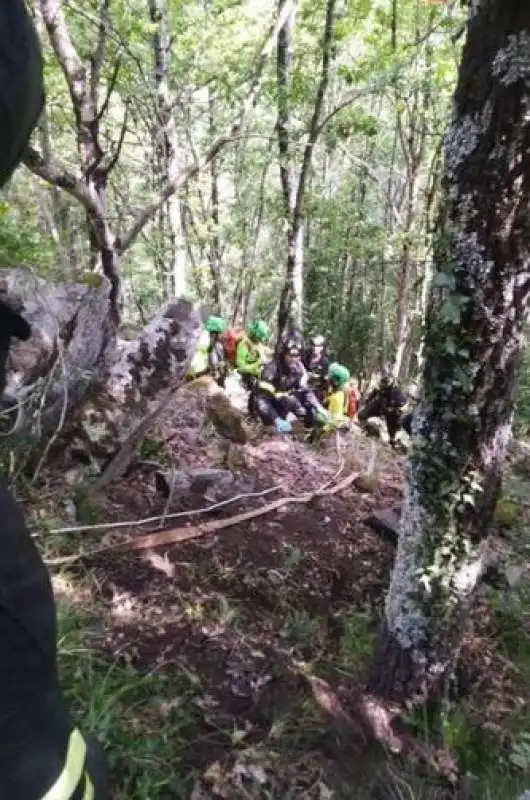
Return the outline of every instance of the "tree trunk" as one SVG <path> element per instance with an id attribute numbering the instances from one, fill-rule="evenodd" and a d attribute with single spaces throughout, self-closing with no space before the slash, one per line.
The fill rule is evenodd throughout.
<path id="1" fill-rule="evenodd" d="M 425 366 L 421 403 L 414 422 L 417 434 L 410 458 L 396 560 L 386 603 L 385 618 L 367 689 L 383 698 L 401 701 L 431 693 L 440 683 L 457 658 L 469 607 L 484 564 L 490 526 L 501 485 L 501 471 L 509 438 L 529 301 L 528 255 L 530 240 L 527 212 L 530 193 L 530 129 L 528 125 L 530 6 L 517 0 L 482 0 L 473 6 L 454 99 L 454 116 L 446 137 L 444 178 L 445 214 L 436 248 L 434 294 L 427 317 L 424 354 Z"/>
<path id="2" fill-rule="evenodd" d="M 398 381 L 403 381 L 407 374 L 407 363 L 406 352 L 410 342 L 411 329 L 410 308 L 410 292 L 413 279 L 413 266 L 417 258 L 413 258 L 417 251 L 417 237 L 415 233 L 418 215 L 417 198 L 425 152 L 425 146 L 428 133 L 428 114 L 431 103 L 431 83 L 427 77 L 413 89 L 412 98 L 405 99 L 397 97 L 398 109 L 402 104 L 406 110 L 397 110 L 397 129 L 406 166 L 406 184 L 404 190 L 404 211 L 401 232 L 404 239 L 401 250 L 399 262 L 397 288 L 397 311 L 394 344 L 395 355 L 393 372 Z M 431 50 L 428 46 L 425 50 L 425 64 L 421 60 L 418 67 L 428 76 L 432 55 Z M 421 33 L 417 28 L 415 37 L 419 40 Z"/>
<path id="3" fill-rule="evenodd" d="M 278 118 L 277 125 L 280 175 L 286 235 L 287 252 L 285 277 L 280 300 L 278 316 L 278 338 L 298 314 L 295 307 L 297 299 L 294 286 L 300 287 L 299 277 L 294 274 L 299 265 L 296 256 L 296 233 L 293 229 L 293 213 L 296 200 L 296 189 L 294 185 L 290 136 L 290 98 L 292 75 L 293 47 L 293 32 L 295 9 L 293 8 L 279 32 L 277 44 L 277 98 Z M 278 15 L 280 17 L 287 0 L 279 0 Z M 303 249 L 303 237 L 300 244 Z"/>
<path id="4" fill-rule="evenodd" d="M 214 308 L 217 313 L 222 313 L 222 299 L 221 268 L 222 248 L 220 234 L 220 209 L 219 186 L 219 172 L 217 159 L 213 158 L 210 163 L 210 229 L 209 256 L 210 270 L 212 282 L 212 296 Z M 215 103 L 212 93 L 208 89 L 208 119 L 210 135 L 213 139 L 215 131 Z"/>
<path id="5" fill-rule="evenodd" d="M 280 157 L 280 172 L 286 227 L 287 256 L 285 278 L 278 309 L 278 340 L 288 327 L 301 329 L 303 320 L 303 280 L 305 211 L 304 207 L 307 184 L 310 176 L 314 147 L 322 129 L 321 118 L 329 80 L 333 48 L 333 37 L 336 0 L 327 0 L 324 31 L 322 39 L 322 60 L 321 71 L 300 168 L 294 180 L 291 161 L 292 157 L 289 133 L 289 99 L 292 75 L 292 35 L 294 20 L 294 10 L 286 19 L 278 34 L 277 58 L 278 120 L 277 126 Z M 286 4 L 286 0 L 279 0 L 279 17 Z"/>
<path id="6" fill-rule="evenodd" d="M 304 227 L 301 219 L 297 224 L 290 227 L 287 237 L 287 257 L 285 278 L 280 300 L 278 316 L 279 335 L 288 328 L 301 330 L 303 319 L 303 272 L 304 250 Z"/>
<path id="7" fill-rule="evenodd" d="M 154 78 L 156 93 L 156 128 L 154 132 L 156 170 L 159 187 L 177 179 L 179 170 L 178 159 L 178 142 L 170 89 L 171 41 L 166 0 L 148 0 L 150 21 L 155 27 L 153 36 Z M 181 247 L 179 198 L 172 194 L 166 201 L 160 212 L 163 221 L 162 246 L 166 295 L 170 297 L 184 295 L 186 288 L 186 267 L 184 255 Z"/>
<path id="8" fill-rule="evenodd" d="M 404 358 L 409 336 L 409 312 L 411 275 L 410 250 L 408 243 L 405 243 L 402 248 L 399 264 L 398 273 L 397 300 L 397 314 L 394 345 L 395 349 L 393 373 L 399 383 L 404 379 Z"/>

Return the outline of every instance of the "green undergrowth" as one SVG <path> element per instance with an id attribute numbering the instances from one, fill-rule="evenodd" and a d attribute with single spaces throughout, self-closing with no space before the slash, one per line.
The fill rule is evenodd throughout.
<path id="1" fill-rule="evenodd" d="M 155 671 L 143 675 L 129 665 L 113 663 L 98 653 L 91 645 L 91 637 L 96 634 L 94 620 L 76 605 L 63 601 L 58 604 L 60 668 L 62 683 L 72 709 L 85 731 L 96 733 L 104 747 L 114 789 L 113 800 L 166 800 L 187 797 L 188 781 L 181 768 L 183 746 L 188 747 L 193 738 L 196 712 L 194 701 L 200 688 L 192 676 L 182 673 L 177 677 Z"/>

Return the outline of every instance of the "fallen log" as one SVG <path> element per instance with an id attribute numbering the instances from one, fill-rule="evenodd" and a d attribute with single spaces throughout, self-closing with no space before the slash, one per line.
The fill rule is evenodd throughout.
<path id="1" fill-rule="evenodd" d="M 79 561 L 83 561 L 107 552 L 137 551 L 175 544 L 180 542 L 199 538 L 208 534 L 227 529 L 239 524 L 262 516 L 292 504 L 307 504 L 318 498 L 330 496 L 342 491 L 352 485 L 359 476 L 359 472 L 351 473 L 332 487 L 321 489 L 298 496 L 290 496 L 278 499 L 259 508 L 237 514 L 221 520 L 214 520 L 206 522 L 201 525 L 174 528 L 164 531 L 153 533 L 134 539 L 102 546 L 79 554 L 51 559 L 44 561 L 48 567 L 69 565 Z"/>

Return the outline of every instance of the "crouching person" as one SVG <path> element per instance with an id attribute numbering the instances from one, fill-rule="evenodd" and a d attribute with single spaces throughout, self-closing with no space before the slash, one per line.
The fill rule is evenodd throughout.
<path id="1" fill-rule="evenodd" d="M 273 425 L 279 433 L 291 432 L 292 427 L 288 419 L 288 415 L 292 414 L 302 421 L 306 419 L 307 409 L 302 400 L 306 398 L 307 386 L 307 374 L 301 360 L 301 350 L 296 342 L 288 339 L 281 342 L 276 359 L 266 364 L 263 369 L 260 380 L 256 382 L 252 390 L 253 404 L 257 414 L 265 425 Z"/>
<path id="2" fill-rule="evenodd" d="M 368 397 L 365 403 L 358 413 L 358 421 L 363 424 L 373 417 L 382 417 L 385 421 L 388 433 L 389 443 L 392 447 L 396 447 L 396 436 L 404 420 L 403 410 L 407 402 L 407 397 L 395 383 L 389 372 L 384 372 L 379 385 Z M 406 425 L 410 428 L 412 417 L 406 420 Z"/>
<path id="3" fill-rule="evenodd" d="M 2 650 L 0 673 L 0 800 L 109 800 L 105 763 L 101 749 L 96 741 L 84 736 L 73 721 L 60 689 L 57 668 L 57 635 L 54 598 L 49 574 L 29 533 L 20 507 L 10 490 L 0 484 L 0 639 Z M 38 39 L 22 0 L 0 3 L 0 186 L 4 185 L 22 159 L 32 132 L 42 111 L 44 99 L 42 59 Z M 4 396 L 6 384 L 6 362 L 12 337 L 27 339 L 31 333 L 30 327 L 20 314 L 3 301 L 0 305 L 0 399 Z"/>
<path id="4" fill-rule="evenodd" d="M 189 370 L 186 379 L 190 381 L 208 374 L 219 384 L 220 388 L 224 388 L 228 370 L 225 357 L 224 349 L 221 337 L 227 330 L 227 324 L 223 318 L 216 316 L 210 316 L 206 321 L 196 349 L 191 361 Z"/>
<path id="5" fill-rule="evenodd" d="M 335 430 L 345 430 L 349 429 L 351 415 L 350 410 L 349 384 L 351 378 L 349 370 L 341 364 L 334 362 L 329 367 L 326 378 L 328 390 L 323 403 L 324 413 L 315 417 L 315 436 Z"/>

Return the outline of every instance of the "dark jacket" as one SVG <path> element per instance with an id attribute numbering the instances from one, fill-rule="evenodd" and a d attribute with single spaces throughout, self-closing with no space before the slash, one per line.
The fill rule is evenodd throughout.
<path id="1" fill-rule="evenodd" d="M 304 357 L 304 365 L 309 375 L 310 380 L 317 380 L 324 381 L 327 375 L 330 363 L 330 359 L 325 349 L 318 357 L 314 355 L 313 350 L 310 348 L 306 353 Z"/>
<path id="2" fill-rule="evenodd" d="M 370 394 L 367 400 L 367 405 L 370 403 L 380 402 L 385 411 L 400 409 L 406 405 L 407 401 L 406 395 L 396 386 L 390 386 L 388 387 L 379 387 Z"/>
<path id="3" fill-rule="evenodd" d="M 0 486 L 0 510 L 2 521 L 0 533 L 0 640 L 3 644 L 0 666 L 0 799 L 19 798 L 26 800 L 39 800 L 55 783 L 65 767 L 68 744 L 71 737 L 83 751 L 88 744 L 75 726 L 60 691 L 57 672 L 56 625 L 54 597 L 48 572 L 26 526 L 20 506 L 7 488 Z M 86 754 L 75 790 L 67 800 L 82 798 L 86 780 L 90 781 L 95 791 L 94 800 L 106 800 L 107 795 L 105 770 L 102 759 L 88 770 Z"/>
<path id="4" fill-rule="evenodd" d="M 27 147 L 30 137 L 44 106 L 44 92 L 42 58 L 38 38 L 25 8 L 23 0 L 12 0 L 0 3 L 0 186 L 4 185 L 20 162 Z"/>
<path id="5" fill-rule="evenodd" d="M 296 369 L 292 366 L 288 368 L 281 357 L 276 360 L 266 364 L 263 369 L 261 378 L 262 382 L 271 384 L 277 392 L 294 392 L 306 388 L 307 384 L 307 373 L 302 363 L 296 366 Z"/>

